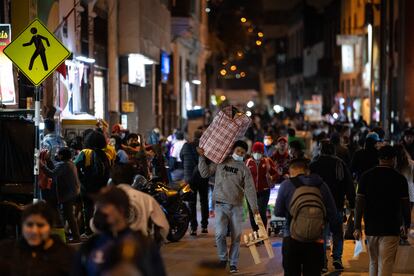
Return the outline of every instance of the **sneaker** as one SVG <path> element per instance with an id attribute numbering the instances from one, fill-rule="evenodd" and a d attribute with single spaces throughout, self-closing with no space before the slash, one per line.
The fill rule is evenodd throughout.
<path id="1" fill-rule="evenodd" d="M 344 267 L 341 260 L 335 260 L 333 261 L 333 265 L 335 269 L 336 270 L 344 270 Z"/>
<path id="2" fill-rule="evenodd" d="M 193 236 L 197 236 L 197 230 L 191 230 L 190 235 Z"/>
<path id="3" fill-rule="evenodd" d="M 201 232 L 201 233 L 206 234 L 208 233 L 208 229 L 207 228 L 203 228 Z"/>
<path id="4" fill-rule="evenodd" d="M 230 273 L 238 273 L 239 271 L 236 266 L 230 266 Z"/>

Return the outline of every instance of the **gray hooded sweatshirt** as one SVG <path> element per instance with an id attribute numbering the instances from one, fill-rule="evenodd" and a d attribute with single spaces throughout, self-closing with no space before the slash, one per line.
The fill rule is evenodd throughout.
<path id="1" fill-rule="evenodd" d="M 246 197 L 253 211 L 258 210 L 257 201 L 257 196 L 256 191 L 251 173 L 243 161 L 236 161 L 230 157 L 220 164 L 211 163 L 207 165 L 205 157 L 201 156 L 199 160 L 198 168 L 202 177 L 207 178 L 211 176 L 215 173 L 215 183 L 213 197 L 215 201 L 235 205 L 242 205 L 244 196 Z"/>

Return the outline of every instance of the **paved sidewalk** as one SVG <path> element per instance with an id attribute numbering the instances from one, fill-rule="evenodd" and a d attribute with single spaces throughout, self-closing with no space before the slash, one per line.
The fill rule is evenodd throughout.
<path id="1" fill-rule="evenodd" d="M 200 263 L 205 262 L 217 262 L 215 242 L 214 239 L 214 221 L 210 220 L 209 234 L 203 234 L 196 237 L 192 237 L 187 234 L 180 242 L 167 244 L 162 248 L 162 253 L 167 271 L 169 276 L 193 276 L 197 270 Z M 264 258 L 261 264 L 255 265 L 247 247 L 242 246 L 240 254 L 239 275 L 283 275 L 281 248 L 282 243 L 280 238 L 272 238 L 273 247 L 276 257 L 270 260 Z M 361 254 L 358 259 L 353 259 L 353 255 L 354 245 L 353 241 L 345 241 L 343 262 L 346 270 L 341 274 L 333 272 L 332 266 L 330 264 L 330 272 L 326 275 L 347 275 L 351 276 L 364 275 L 368 275 L 368 257 L 366 253 Z M 395 275 L 414 275 L 414 246 L 400 246 L 395 267 Z M 259 252 L 263 257 L 267 256 L 264 246 L 259 248 Z M 246 222 L 244 229 L 248 232 L 248 225 Z M 216 272 L 213 276 L 220 276 Z M 210 274 L 201 274 L 205 276 Z"/>

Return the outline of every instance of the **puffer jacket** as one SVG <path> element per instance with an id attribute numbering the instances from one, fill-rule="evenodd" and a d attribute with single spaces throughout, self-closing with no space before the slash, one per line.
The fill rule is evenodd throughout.
<path id="1" fill-rule="evenodd" d="M 198 164 L 198 161 L 199 157 L 196 149 L 197 145 L 197 143 L 185 143 L 180 153 L 180 157 L 182 161 L 183 165 L 184 173 L 184 178 L 187 183 L 191 183 L 190 182 L 194 174 L 194 170 L 195 170 Z"/>

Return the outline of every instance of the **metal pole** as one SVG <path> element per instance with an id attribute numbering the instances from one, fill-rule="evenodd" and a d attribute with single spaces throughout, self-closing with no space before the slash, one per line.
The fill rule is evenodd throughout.
<path id="1" fill-rule="evenodd" d="M 40 132 L 39 130 L 40 116 L 40 88 L 36 85 L 34 90 L 35 96 L 35 115 L 34 119 L 35 125 L 35 138 L 34 159 L 34 186 L 33 203 L 36 203 L 39 199 L 39 185 L 38 180 L 39 172 L 39 168 L 40 146 L 39 136 Z"/>

